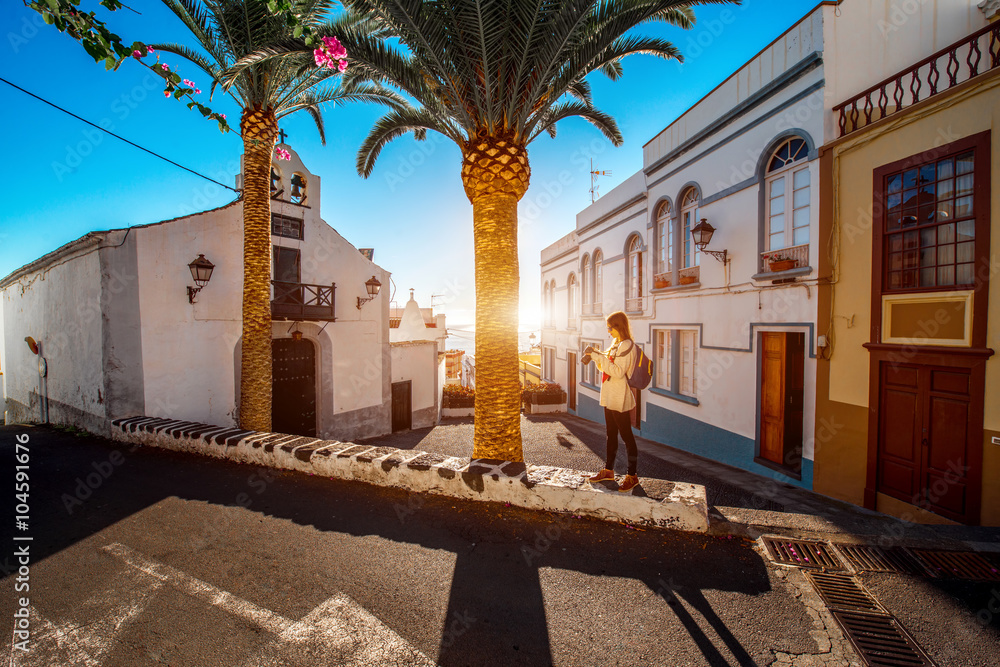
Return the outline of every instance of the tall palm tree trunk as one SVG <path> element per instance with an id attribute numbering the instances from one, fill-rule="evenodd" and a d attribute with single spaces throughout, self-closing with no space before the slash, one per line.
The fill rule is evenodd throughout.
<path id="1" fill-rule="evenodd" d="M 271 260 L 270 217 L 270 173 L 274 143 L 278 128 L 277 120 L 271 110 L 249 109 L 244 110 L 241 120 L 241 129 L 244 142 L 244 180 L 243 184 L 244 230 L 244 278 L 242 316 L 242 343 L 239 427 L 248 430 L 271 431 L 272 364 L 270 286 Z"/>
<path id="2" fill-rule="evenodd" d="M 521 390 L 518 367 L 519 279 L 517 232 L 517 204 L 528 188 L 530 170 L 525 147 L 507 138 L 481 135 L 471 139 L 463 148 L 464 161 L 462 175 L 466 193 L 473 205 L 476 296 L 476 395 L 473 457 L 522 462 L 523 454 L 520 427 Z"/>
<path id="3" fill-rule="evenodd" d="M 520 426 L 521 389 L 518 366 L 518 324 L 519 274 L 517 244 L 517 198 L 511 195 L 499 193 L 481 197 L 473 202 L 476 299 L 475 353 L 476 361 L 476 399 L 475 404 L 474 457 L 518 461 L 523 460 Z"/>

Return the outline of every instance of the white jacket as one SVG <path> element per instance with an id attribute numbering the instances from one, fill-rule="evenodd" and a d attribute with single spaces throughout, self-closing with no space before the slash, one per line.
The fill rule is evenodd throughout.
<path id="1" fill-rule="evenodd" d="M 619 412 L 630 412 L 635 406 L 635 399 L 627 381 L 627 376 L 633 365 L 635 347 L 633 341 L 624 341 L 611 347 L 606 354 L 614 354 L 615 358 L 613 362 L 598 353 L 591 355 L 600 372 L 608 374 L 610 378 L 601 383 L 600 400 L 600 406 Z M 619 356 L 617 347 L 625 350 Z"/>

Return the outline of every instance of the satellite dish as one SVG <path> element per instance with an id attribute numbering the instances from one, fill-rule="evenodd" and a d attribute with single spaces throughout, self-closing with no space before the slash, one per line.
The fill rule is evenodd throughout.
<path id="1" fill-rule="evenodd" d="M 38 345 L 32 337 L 29 336 L 24 339 L 33 354 L 38 355 L 39 352 Z"/>

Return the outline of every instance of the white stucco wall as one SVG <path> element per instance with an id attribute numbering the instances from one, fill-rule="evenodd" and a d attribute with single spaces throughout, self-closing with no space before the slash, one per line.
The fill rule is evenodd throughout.
<path id="1" fill-rule="evenodd" d="M 422 428 L 437 423 L 439 407 L 438 394 L 442 386 L 438 379 L 440 367 L 438 360 L 437 344 L 433 340 L 391 343 L 392 382 L 411 381 L 411 406 L 413 415 L 412 428 Z"/>
<path id="2" fill-rule="evenodd" d="M 41 415 L 38 403 L 39 382 L 38 357 L 32 354 L 24 340 L 27 335 L 42 343 L 43 353 L 48 363 L 48 396 L 51 421 L 93 428 L 104 420 L 102 361 L 102 337 L 100 261 L 97 248 L 98 238 L 92 237 L 79 243 L 56 262 L 18 278 L 2 290 L 3 305 L 4 351 L 3 363 L 6 421 L 39 421 Z"/>

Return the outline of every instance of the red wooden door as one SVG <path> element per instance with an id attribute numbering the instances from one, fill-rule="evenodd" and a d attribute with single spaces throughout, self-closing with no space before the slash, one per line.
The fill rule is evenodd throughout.
<path id="1" fill-rule="evenodd" d="M 576 411 L 576 398 L 577 394 L 576 389 L 577 379 L 577 355 L 574 353 L 567 353 L 568 374 L 567 385 L 568 410 Z"/>
<path id="2" fill-rule="evenodd" d="M 880 381 L 878 471 L 878 491 L 949 518 L 964 522 L 974 522 L 976 517 L 969 516 L 969 459 L 971 426 L 971 374 L 967 369 L 893 364 L 884 361 Z"/>
<path id="3" fill-rule="evenodd" d="M 766 332 L 761 334 L 762 363 L 761 372 L 761 412 L 760 457 L 783 466 L 785 419 L 785 403 L 786 349 L 784 333 Z"/>

